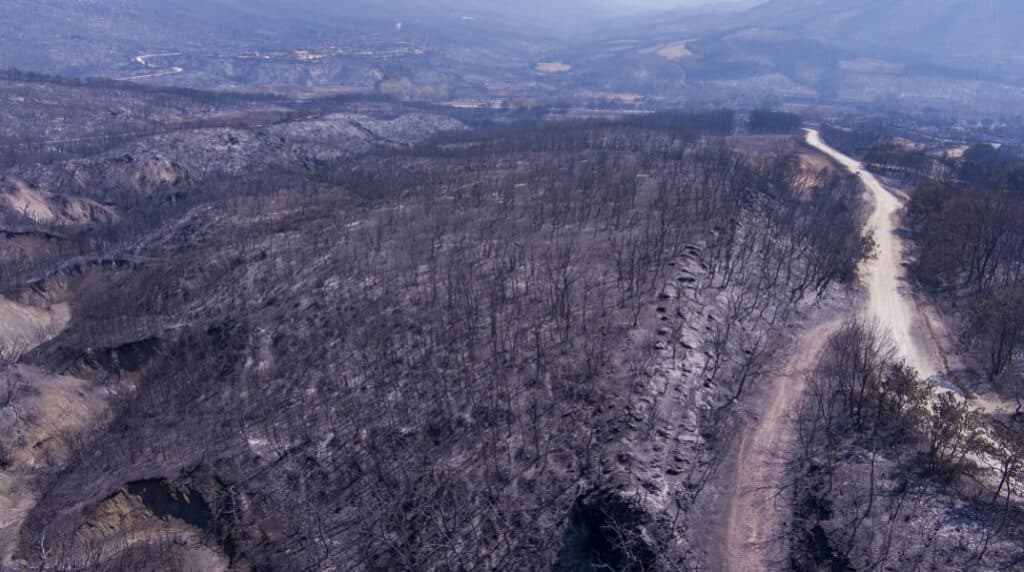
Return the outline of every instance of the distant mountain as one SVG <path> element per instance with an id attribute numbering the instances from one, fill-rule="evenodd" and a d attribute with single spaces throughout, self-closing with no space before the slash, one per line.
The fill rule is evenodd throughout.
<path id="1" fill-rule="evenodd" d="M 696 9 L 689 1 L 681 8 L 644 14 L 629 12 L 625 0 L 522 0 L 513 3 L 488 0 L 61 0 L 5 0 L 0 15 L 0 67 L 72 76 L 98 76 L 195 87 L 329 89 L 385 92 L 411 98 L 484 101 L 509 96 L 571 98 L 578 95 L 622 101 L 653 100 L 665 105 L 687 103 L 744 106 L 800 101 L 904 107 L 972 108 L 999 112 L 1024 113 L 1024 44 L 1017 39 L 1024 26 L 1024 0 L 785 0 L 720 2 Z M 644 7 L 669 5 L 661 0 L 644 0 Z"/>
<path id="2" fill-rule="evenodd" d="M 503 2 L 489 0 L 174 0 L 5 0 L 0 15 L 0 67 L 69 75 L 117 76 L 121 67 L 139 54 L 159 52 L 237 52 L 247 50 L 308 49 L 323 45 L 354 45 L 360 42 L 413 42 L 449 53 L 469 50 L 494 56 L 496 62 L 520 57 L 531 58 L 534 54 L 622 20 L 625 14 L 634 15 L 664 4 L 663 0 L 642 0 L 641 8 L 623 0 L 522 0 Z M 710 0 L 679 0 L 673 4 L 692 7 Z"/>
<path id="3" fill-rule="evenodd" d="M 684 10 L 628 19 L 552 56 L 573 66 L 573 75 L 563 80 L 580 82 L 593 91 L 634 93 L 697 102 L 740 106 L 798 102 L 858 104 L 877 109 L 919 109 L 923 107 L 1018 114 L 1024 112 L 1024 43 L 1019 41 L 1019 30 L 1024 29 L 1024 3 L 1020 0 L 771 0 L 745 9 L 724 12 Z"/>
<path id="4" fill-rule="evenodd" d="M 464 0 L 176 0 L 5 0 L 0 15 L 0 69 L 12 68 L 59 75 L 128 78 L 146 76 L 146 82 L 209 87 L 241 85 L 260 86 L 371 88 L 377 79 L 431 71 L 444 75 L 433 83 L 452 83 L 451 76 L 472 75 L 513 65 L 529 71 L 534 56 L 557 42 L 564 26 L 556 22 L 591 21 L 599 17 L 571 2 L 545 5 L 539 0 L 526 0 L 527 7 L 505 8 L 502 4 Z M 338 49 L 365 57 L 318 57 Z M 170 54 L 141 62 L 136 58 L 148 54 Z M 294 61 L 301 52 L 314 56 Z M 163 75 L 179 67 L 184 73 Z M 420 54 L 413 58 L 400 54 Z"/>
<path id="5" fill-rule="evenodd" d="M 962 65 L 982 64 L 977 58 L 1001 61 L 1011 61 L 1024 56 L 1024 46 L 1019 37 L 1020 30 L 1024 28 L 1024 4 L 1019 0 L 772 0 L 746 12 L 735 23 L 737 28 L 764 33 L 769 32 L 817 40 L 827 45 L 855 51 L 859 50 L 878 55 L 895 55 L 931 62 L 954 62 Z"/>

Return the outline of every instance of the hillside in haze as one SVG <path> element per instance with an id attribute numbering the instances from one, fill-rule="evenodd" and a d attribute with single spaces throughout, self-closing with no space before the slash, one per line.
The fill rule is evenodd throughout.
<path id="1" fill-rule="evenodd" d="M 687 10 L 618 22 L 559 54 L 563 60 L 579 65 L 576 70 L 592 86 L 665 95 L 684 93 L 686 99 L 742 105 L 788 102 L 853 104 L 878 109 L 904 110 L 929 106 L 952 111 L 967 109 L 1014 115 L 1022 110 L 1020 92 L 1024 77 L 1020 63 L 1023 51 L 1015 35 L 1024 23 L 1024 7 L 1014 1 L 968 2 L 960 0 L 774 0 L 743 10 L 702 14 Z M 668 53 L 659 49 L 684 41 L 686 49 L 666 62 L 644 55 Z"/>
<path id="2" fill-rule="evenodd" d="M 581 0 L 553 3 L 532 0 L 512 6 L 494 2 L 401 0 L 396 2 L 301 0 L 285 4 L 269 1 L 212 0 L 208 2 L 88 2 L 11 0 L 0 17 L 0 67 L 79 77 L 109 77 L 153 84 L 213 88 L 325 90 L 385 94 L 407 99 L 486 102 L 511 96 L 555 99 L 579 95 L 620 102 L 705 103 L 746 106 L 792 102 L 838 103 L 900 109 L 910 106 L 1016 114 L 1022 111 L 1020 49 L 1013 32 L 1024 25 L 1024 9 L 1010 0 L 971 3 L 960 0 L 774 0 L 767 2 L 674 3 L 651 0 L 633 8 L 617 0 Z"/>
<path id="3" fill-rule="evenodd" d="M 1024 50 L 1015 34 L 1024 24 L 1024 6 L 1014 0 L 991 0 L 983 2 L 960 0 L 773 0 L 749 11 L 741 20 L 740 25 L 748 28 L 751 36 L 757 30 L 768 36 L 773 34 L 810 38 L 839 49 L 916 59 L 920 61 L 980 65 L 993 61 L 1009 62 L 1024 55 Z"/>
<path id="4" fill-rule="evenodd" d="M 204 80 L 189 75 L 198 72 L 211 72 L 222 83 L 232 82 L 231 58 L 303 50 L 319 54 L 338 47 L 352 54 L 372 56 L 374 51 L 392 53 L 397 47 L 413 45 L 430 50 L 431 57 L 469 47 L 499 61 L 545 44 L 554 32 L 551 22 L 571 22 L 570 14 L 592 14 L 565 6 L 517 12 L 518 17 L 506 10 L 456 1 L 430 3 L 417 0 L 390 2 L 300 0 L 293 2 L 223 0 L 174 2 L 112 0 L 108 2 L 53 0 L 31 1 L 11 0 L 0 15 L 0 68 L 13 68 L 60 75 L 129 78 L 148 70 L 134 59 L 142 54 L 172 54 L 185 60 L 152 62 L 161 70 L 175 63 L 190 72 L 176 83 L 203 84 Z M 277 83 L 273 77 L 247 80 L 241 83 Z"/>

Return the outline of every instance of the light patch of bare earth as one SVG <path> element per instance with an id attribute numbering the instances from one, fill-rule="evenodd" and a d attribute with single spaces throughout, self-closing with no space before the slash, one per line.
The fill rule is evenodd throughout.
<path id="1" fill-rule="evenodd" d="M 26 184 L 16 180 L 14 192 L 7 193 L 3 196 L 10 208 L 14 210 L 22 213 L 29 218 L 38 222 L 51 222 L 56 218 L 45 198 L 39 193 L 31 189 Z"/>
<path id="2" fill-rule="evenodd" d="M 606 93 L 602 96 L 611 101 L 618 103 L 632 105 L 641 102 L 646 98 L 642 95 L 633 93 Z"/>
<path id="3" fill-rule="evenodd" d="M 30 485 L 40 464 L 62 453 L 61 435 L 86 427 L 103 400 L 91 398 L 88 383 L 74 378 L 51 375 L 35 368 L 15 366 L 12 371 L 4 371 L 5 377 L 15 375 L 22 381 L 9 406 L 0 409 L 0 445 L 8 451 L 7 467 L 0 469 L 0 567 L 9 565 L 19 528 L 36 499 Z M 70 311 L 65 303 L 49 308 L 31 307 L 0 297 L 0 345 L 8 352 L 4 357 L 11 358 L 13 352 L 25 352 L 59 334 L 69 323 Z"/>
<path id="4" fill-rule="evenodd" d="M 669 43 L 659 48 L 656 53 L 663 58 L 674 61 L 681 60 L 693 56 L 693 53 L 688 49 L 686 41 L 679 41 L 677 42 Z"/>
<path id="5" fill-rule="evenodd" d="M 844 60 L 840 62 L 840 67 L 845 71 L 856 73 L 863 73 L 867 74 L 872 73 L 888 74 L 893 75 L 903 73 L 905 66 L 892 62 L 870 58 L 853 58 L 855 59 Z"/>
<path id="6" fill-rule="evenodd" d="M 733 147 L 755 159 L 768 158 L 781 153 L 794 156 L 799 162 L 803 173 L 801 179 L 794 182 L 797 189 L 801 191 L 805 196 L 809 196 L 810 191 L 836 172 L 836 165 L 827 157 L 818 152 L 809 150 L 796 144 L 795 140 L 790 136 L 768 135 L 747 135 L 729 136 L 729 142 Z"/>
<path id="7" fill-rule="evenodd" d="M 18 364 L 0 369 L 0 382 L 14 376 L 19 382 L 10 403 L 0 409 L 0 446 L 5 452 L 4 465 L 0 465 L 0 569 L 18 569 L 23 564 L 14 560 L 20 529 L 38 500 L 36 481 L 42 474 L 63 467 L 84 443 L 77 437 L 87 434 L 108 416 L 111 389 L 95 382 L 50 372 L 34 366 Z M 90 542 L 101 560 L 113 559 L 128 549 L 145 544 L 164 544 L 179 547 L 176 569 L 202 571 L 227 570 L 228 559 L 219 551 L 204 545 L 201 530 L 185 522 L 156 516 L 135 496 L 122 493 L 101 504 L 91 520 Z M 70 322 L 70 309 L 66 303 L 44 308 L 28 306 L 0 296 L 0 346 L 8 359 L 14 358 L 58 336 Z"/>
<path id="8" fill-rule="evenodd" d="M 0 411 L 0 427 L 3 433 L 0 444 L 9 450 L 8 466 L 0 473 L 0 564 L 10 565 L 19 529 L 37 499 L 32 483 L 39 470 L 64 463 L 67 452 L 68 438 L 89 429 L 106 411 L 106 391 L 85 380 L 67 376 L 54 375 L 36 368 L 19 366 L 16 373 L 24 380 L 24 389 L 12 405 Z"/>
<path id="9" fill-rule="evenodd" d="M 227 570 L 229 563 L 225 555 L 203 544 L 202 536 L 197 528 L 177 518 L 166 516 L 162 518 L 157 516 L 138 491 L 122 490 L 97 506 L 86 523 L 77 533 L 78 540 L 99 554 L 101 560 L 114 558 L 126 549 L 143 544 L 172 543 L 187 546 L 188 550 L 184 552 L 184 561 L 177 563 L 186 571 L 209 572 Z"/>
<path id="10" fill-rule="evenodd" d="M 965 145 L 957 145 L 949 148 L 943 151 L 943 155 L 947 158 L 952 159 L 959 159 L 963 158 L 966 153 L 969 149 L 969 146 Z"/>
<path id="11" fill-rule="evenodd" d="M 5 466 L 0 465 L 0 569 L 17 568 L 20 564 L 14 560 L 20 529 L 38 500 L 35 482 L 44 471 L 51 471 L 64 466 L 82 443 L 77 437 L 88 433 L 108 416 L 111 389 L 92 381 L 54 373 L 22 363 L 0 370 L 0 381 L 14 375 L 20 381 L 10 403 L 0 409 L 0 446 L 5 452 Z M 90 521 L 89 539 L 101 560 L 110 559 L 133 547 L 144 544 L 167 544 L 179 547 L 180 569 L 202 571 L 227 570 L 228 560 L 222 553 L 205 545 L 199 529 L 179 520 L 157 517 L 135 496 L 121 492 L 101 505 Z M 56 337 L 67 327 L 71 317 L 67 303 L 46 308 L 32 307 L 0 297 L 0 348 L 7 348 L 6 358 L 22 354 Z"/>
<path id="12" fill-rule="evenodd" d="M 42 189 L 33 188 L 24 181 L 13 178 L 8 178 L 0 182 L 8 185 L 0 185 L 0 203 L 36 222 L 48 224 L 88 224 L 94 222 L 109 222 L 116 220 L 117 216 L 113 209 L 91 200 L 79 197 L 58 197 Z"/>
<path id="13" fill-rule="evenodd" d="M 563 73 L 567 73 L 572 70 L 572 66 L 561 62 L 540 62 L 535 65 L 536 72 L 554 74 Z"/>
<path id="14" fill-rule="evenodd" d="M 70 319 L 70 310 L 67 304 L 58 304 L 48 308 L 42 308 L 20 304 L 4 297 L 0 296 L 0 347 L 7 348 L 14 350 L 26 351 L 54 337 L 65 329 Z"/>
<path id="15" fill-rule="evenodd" d="M 816 173 L 824 171 L 830 172 L 833 171 L 833 166 L 831 162 L 819 154 L 815 153 L 801 153 L 799 157 L 802 167 Z"/>

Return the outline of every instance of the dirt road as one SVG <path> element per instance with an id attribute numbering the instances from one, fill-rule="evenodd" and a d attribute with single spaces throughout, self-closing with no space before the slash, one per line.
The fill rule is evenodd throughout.
<path id="1" fill-rule="evenodd" d="M 776 381 L 776 388 L 757 423 L 746 427 L 741 435 L 737 453 L 736 473 L 726 530 L 726 546 L 724 552 L 725 570 L 743 572 L 769 570 L 785 556 L 784 544 L 779 542 L 780 535 L 787 527 L 789 507 L 786 499 L 776 497 L 776 491 L 784 476 L 783 454 L 792 443 L 794 436 L 789 425 L 790 408 L 800 397 L 804 389 L 804 377 L 815 365 L 827 339 L 844 321 L 845 317 L 840 317 L 822 323 L 804 332 L 793 346 L 801 350 L 795 352 Z"/>
<path id="2" fill-rule="evenodd" d="M 848 316 L 842 316 L 816 326 L 803 333 L 795 344 L 795 351 L 777 380 L 775 389 L 758 421 L 744 430 L 737 449 L 736 472 L 725 535 L 723 562 L 725 571 L 751 572 L 784 567 L 785 545 L 781 541 L 788 524 L 789 502 L 782 497 L 776 503 L 776 494 L 785 474 L 781 459 L 794 438 L 788 421 L 791 408 L 803 393 L 805 374 L 813 368 L 828 337 Z M 901 200 L 890 192 L 857 161 L 827 146 L 816 131 L 807 132 L 807 143 L 830 157 L 861 179 L 873 209 L 864 231 L 873 233 L 878 246 L 876 258 L 864 264 L 860 270 L 860 279 L 866 290 L 866 302 L 861 310 L 863 317 L 876 321 L 882 329 L 888 332 L 899 351 L 922 376 L 929 377 L 940 371 L 938 354 L 924 341 L 916 305 L 905 284 L 903 262 L 903 242 L 896 233 L 895 218 L 902 206 Z"/>
<path id="3" fill-rule="evenodd" d="M 137 80 L 158 77 L 183 73 L 184 69 L 175 65 L 166 69 L 162 69 L 158 66 L 148 61 L 153 58 L 162 58 L 173 57 L 183 55 L 180 53 L 158 53 L 156 54 L 145 54 L 137 56 L 134 61 L 152 70 L 161 70 L 159 71 L 150 71 L 144 74 L 121 78 L 123 80 Z"/>
<path id="4" fill-rule="evenodd" d="M 876 320 L 883 330 L 888 332 L 903 357 L 915 368 L 922 377 L 930 377 L 940 372 L 939 360 L 920 325 L 921 319 L 905 279 L 903 260 L 904 243 L 896 233 L 895 219 L 902 206 L 901 200 L 891 193 L 859 162 L 830 147 L 822 141 L 817 131 L 809 130 L 807 134 L 808 144 L 832 158 L 853 173 L 858 173 L 875 208 L 867 224 L 867 231 L 873 232 L 877 245 L 877 258 L 861 268 L 861 279 L 867 290 L 867 303 L 864 310 L 865 318 Z"/>

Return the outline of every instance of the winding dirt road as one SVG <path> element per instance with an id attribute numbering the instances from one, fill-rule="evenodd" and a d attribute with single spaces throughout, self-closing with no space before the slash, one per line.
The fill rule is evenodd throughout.
<path id="1" fill-rule="evenodd" d="M 133 60 L 137 63 L 151 70 L 161 70 L 159 71 L 150 71 L 143 74 L 120 78 L 125 81 L 144 79 L 179 74 L 184 72 L 183 68 L 175 66 L 166 69 L 162 69 L 158 66 L 148 61 L 153 58 L 163 58 L 174 57 L 182 55 L 181 53 L 158 53 L 154 54 L 143 54 L 138 56 Z"/>
<path id="2" fill-rule="evenodd" d="M 781 460 L 794 438 L 789 421 L 790 408 L 803 394 L 805 375 L 814 367 L 827 339 L 849 316 L 840 316 L 809 329 L 796 341 L 794 353 L 775 382 L 776 387 L 757 423 L 746 427 L 741 435 L 737 452 L 736 471 L 725 534 L 725 545 L 722 551 L 724 570 L 738 572 L 753 572 L 778 568 L 784 561 L 786 549 L 783 538 L 788 526 L 789 502 L 777 496 L 785 475 Z M 831 158 L 861 179 L 873 208 L 864 232 L 873 233 L 877 246 L 877 257 L 861 266 L 860 279 L 866 290 L 866 302 L 861 311 L 862 317 L 876 321 L 883 330 L 888 332 L 903 357 L 925 377 L 931 377 L 940 371 L 937 352 L 923 342 L 927 337 L 921 334 L 917 308 L 905 282 L 903 263 L 903 242 L 896 233 L 895 219 L 902 206 L 901 199 L 890 192 L 858 162 L 825 144 L 817 131 L 808 130 L 806 140 L 809 145 Z"/>
<path id="3" fill-rule="evenodd" d="M 934 348 L 923 341 L 929 339 L 920 326 L 921 319 L 907 283 L 903 263 L 904 243 L 896 233 L 895 219 L 902 207 L 902 200 L 886 189 L 875 176 L 866 170 L 862 164 L 825 144 L 817 131 L 807 130 L 807 143 L 819 151 L 829 156 L 852 173 L 858 174 L 869 195 L 874 207 L 865 231 L 873 233 L 877 246 L 877 258 L 864 265 L 861 270 L 861 279 L 867 290 L 867 301 L 864 311 L 864 317 L 876 321 L 883 330 L 888 332 L 901 355 L 926 379 L 940 373 L 939 360 Z"/>

